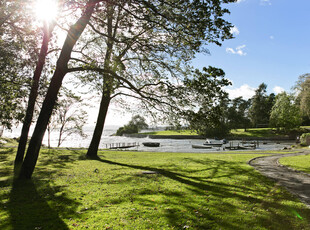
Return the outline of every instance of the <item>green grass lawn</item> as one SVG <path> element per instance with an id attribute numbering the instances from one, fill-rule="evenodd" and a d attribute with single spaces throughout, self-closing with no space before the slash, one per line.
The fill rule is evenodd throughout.
<path id="1" fill-rule="evenodd" d="M 0 137 L 0 147 L 9 147 L 18 146 L 18 141 L 16 139 L 10 138 L 5 138 L 1 137 L 3 138 Z"/>
<path id="2" fill-rule="evenodd" d="M 274 128 L 250 128 L 246 130 L 248 131 L 244 131 L 244 129 L 232 129 L 230 134 L 228 137 L 238 138 L 253 137 L 267 138 L 277 136 L 284 136 L 283 134 L 277 133 L 276 129 Z M 197 135 L 196 131 L 190 130 L 180 130 L 176 131 L 172 130 L 167 130 L 163 131 L 160 131 L 148 132 L 144 134 L 157 135 Z M 305 133 L 307 131 L 306 130 L 310 128 L 309 126 L 303 126 L 299 129 L 304 129 Z"/>
<path id="3" fill-rule="evenodd" d="M 298 170 L 301 171 L 303 171 L 307 173 L 310 173 L 310 155 L 300 155 L 302 156 L 285 157 L 280 159 L 279 162 L 284 165 Z"/>
<path id="4" fill-rule="evenodd" d="M 246 133 L 244 130 L 245 129 L 239 129 L 231 130 L 231 136 L 244 137 L 268 137 L 279 136 L 279 134 L 277 134 L 275 129 L 269 128 L 250 128 L 252 129 L 247 129 Z"/>
<path id="5" fill-rule="evenodd" d="M 163 131 L 157 131 L 144 133 L 142 134 L 157 135 L 197 135 L 197 133 L 195 131 L 191 130 L 165 130 Z"/>
<path id="6" fill-rule="evenodd" d="M 268 128 L 252 128 L 247 130 L 245 133 L 244 129 L 239 129 L 231 130 L 231 132 L 230 136 L 237 137 L 241 137 L 239 138 L 246 137 L 269 137 L 276 136 L 280 135 L 276 133 L 275 130 L 276 129 Z M 164 130 L 166 131 L 161 131 L 149 132 L 145 134 L 156 135 L 196 135 L 198 134 L 194 131 L 190 130 L 181 130 L 177 131 L 169 130 Z"/>
<path id="7" fill-rule="evenodd" d="M 12 183 L 12 165 L 16 149 L 0 149 L 0 229 L 235 229 L 310 229 L 310 210 L 283 189 L 260 174 L 246 163 L 250 159 L 259 156 L 259 154 L 202 154 L 180 153 L 161 153 L 114 151 L 100 152 L 100 160 L 89 160 L 84 157 L 85 151 L 53 150 L 43 150 L 40 155 L 38 165 L 34 173 L 32 181 Z M 156 171 L 158 174 L 142 174 L 146 171 Z"/>

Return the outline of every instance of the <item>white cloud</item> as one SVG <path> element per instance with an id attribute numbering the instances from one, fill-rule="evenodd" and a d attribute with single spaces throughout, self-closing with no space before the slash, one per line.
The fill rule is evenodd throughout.
<path id="1" fill-rule="evenodd" d="M 272 35 L 269 37 L 272 41 L 274 38 L 274 36 Z"/>
<path id="2" fill-rule="evenodd" d="M 273 89 L 273 91 L 277 94 L 281 93 L 285 91 L 282 87 L 278 86 L 275 86 Z"/>
<path id="3" fill-rule="evenodd" d="M 240 32 L 239 29 L 235 26 L 231 28 L 230 31 L 233 35 L 239 35 Z"/>
<path id="4" fill-rule="evenodd" d="M 226 48 L 226 52 L 229 53 L 233 54 L 237 54 L 241 56 L 245 56 L 248 54 L 243 51 L 243 50 L 246 46 L 247 45 L 242 45 L 237 47 L 235 48 L 237 49 L 230 48 Z"/>
<path id="5" fill-rule="evenodd" d="M 250 87 L 249 85 L 245 84 L 244 84 L 238 88 L 234 88 L 230 87 L 225 89 L 225 91 L 229 94 L 229 98 L 233 99 L 242 96 L 244 100 L 245 99 L 248 99 L 254 96 L 256 88 Z"/>
<path id="6" fill-rule="evenodd" d="M 246 0 L 237 0 L 236 4 L 237 3 L 239 3 L 244 1 Z"/>
<path id="7" fill-rule="evenodd" d="M 260 0 L 260 5 L 266 6 L 267 5 L 272 5 L 271 1 L 269 0 Z"/>
<path id="8" fill-rule="evenodd" d="M 235 54 L 235 52 L 233 48 L 226 48 L 226 52 L 229 53 Z"/>

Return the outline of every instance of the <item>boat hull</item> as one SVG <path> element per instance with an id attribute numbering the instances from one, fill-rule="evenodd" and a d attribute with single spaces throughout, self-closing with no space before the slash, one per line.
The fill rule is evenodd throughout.
<path id="1" fill-rule="evenodd" d="M 148 147 L 159 147 L 160 145 L 160 143 L 158 142 L 143 142 L 143 144 L 142 142 L 143 146 Z"/>
<path id="2" fill-rule="evenodd" d="M 211 149 L 212 147 L 213 146 L 201 145 L 192 145 L 192 148 L 201 149 Z"/>

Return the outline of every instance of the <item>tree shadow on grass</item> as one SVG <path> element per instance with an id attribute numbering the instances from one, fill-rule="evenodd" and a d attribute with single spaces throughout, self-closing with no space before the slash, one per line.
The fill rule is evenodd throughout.
<path id="1" fill-rule="evenodd" d="M 124 186 L 136 177 L 147 177 L 153 179 L 163 176 L 179 183 L 187 190 L 191 190 L 194 197 L 188 197 L 188 193 L 175 190 L 171 188 L 160 189 L 161 185 L 153 187 L 149 184 L 145 187 L 134 188 L 130 189 L 120 197 L 113 197 L 110 202 L 118 205 L 129 200 L 133 203 L 136 202 L 151 209 L 155 209 L 159 211 L 157 207 L 165 207 L 160 214 L 152 214 L 154 219 L 160 218 L 163 214 L 169 221 L 170 225 L 179 229 L 185 228 L 198 229 L 247 229 L 249 225 L 254 227 L 272 229 L 296 229 L 296 223 L 292 219 L 301 217 L 300 222 L 302 227 L 309 226 L 310 216 L 310 210 L 305 208 L 295 208 L 290 203 L 286 204 L 287 199 L 292 201 L 294 198 L 282 190 L 279 193 L 279 189 L 272 181 L 267 179 L 249 167 L 240 167 L 240 163 L 230 162 L 219 160 L 205 160 L 187 159 L 197 164 L 201 164 L 209 176 L 205 177 L 200 173 L 201 169 L 193 171 L 193 176 L 190 171 L 181 167 L 177 168 L 173 165 L 173 171 L 161 168 L 149 166 L 143 166 L 123 163 L 97 158 L 97 160 L 103 163 L 146 171 L 152 171 L 158 174 L 150 175 L 133 174 L 125 179 L 123 178 L 117 181 L 124 184 Z M 160 192 L 164 198 L 157 201 L 150 200 L 150 197 L 158 195 Z M 136 218 L 138 212 L 134 209 L 128 216 L 134 218 Z M 246 218 L 241 214 L 247 212 Z M 187 226 L 188 220 L 192 226 Z M 264 186 L 255 186 L 257 183 Z M 234 178 L 230 183 L 229 178 Z M 142 184 L 148 183 L 143 181 Z M 219 180 L 212 180 L 215 178 Z"/>
<path id="2" fill-rule="evenodd" d="M 66 168 L 68 167 L 68 163 L 73 163 L 77 161 L 81 156 L 81 152 L 75 151 L 70 151 L 70 153 L 64 153 L 64 150 L 51 149 L 47 149 L 40 152 L 40 160 L 38 164 L 38 165 L 43 166 L 53 165 L 54 168 L 63 169 L 61 168 Z"/>
<path id="3" fill-rule="evenodd" d="M 14 153 L 14 149 L 12 148 L 7 148 L 5 149 L 1 149 L 0 154 L 0 162 L 3 161 L 7 160 L 9 156 L 9 155 Z"/>
<path id="4" fill-rule="evenodd" d="M 54 172 L 65 167 L 66 163 L 71 162 L 72 159 L 64 159 L 55 157 L 54 161 L 53 170 L 45 167 L 45 160 L 48 161 L 48 159 L 43 160 L 41 167 L 36 170 L 32 180 L 13 180 L 12 175 L 13 172 L 11 164 L 7 169 L 10 177 L 8 179 L 0 181 L 0 189 L 2 190 L 0 194 L 0 208 L 8 215 L 0 225 L 0 229 L 26 230 L 31 229 L 61 229 L 65 230 L 69 228 L 63 219 L 75 218 L 79 218 L 79 215 L 76 211 L 80 203 L 68 197 L 64 187 L 50 184 L 54 181 L 50 180 L 50 176 L 55 176 Z"/>
<path id="5" fill-rule="evenodd" d="M 7 206 L 8 212 L 9 210 L 12 229 L 64 229 L 69 229 L 60 217 L 58 213 L 50 207 L 46 200 L 43 196 L 38 190 L 36 185 L 33 181 L 29 180 L 30 181 L 14 181 Z M 52 191 L 51 189 L 47 189 L 45 195 L 52 195 L 47 193 Z"/>
<path id="6" fill-rule="evenodd" d="M 6 149 L 1 149 L 0 154 L 0 186 L 1 188 L 1 184 L 5 183 L 6 179 L 11 175 L 12 175 L 12 171 L 10 165 L 6 163 L 9 162 L 9 156 L 13 154 L 15 150 L 13 148 L 10 148 Z M 4 178 L 5 180 L 2 179 Z M 13 162 L 12 163 L 13 165 Z"/>

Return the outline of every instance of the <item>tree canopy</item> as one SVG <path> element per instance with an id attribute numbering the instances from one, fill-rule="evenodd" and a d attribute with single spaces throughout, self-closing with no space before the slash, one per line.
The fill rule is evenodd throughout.
<path id="1" fill-rule="evenodd" d="M 300 76 L 294 88 L 295 88 L 297 95 L 296 101 L 299 106 L 301 113 L 301 114 L 306 122 L 308 123 L 306 124 L 310 124 L 310 74 L 308 73 Z"/>
<path id="2" fill-rule="evenodd" d="M 28 1 L 0 1 L 0 51 L 1 55 L 0 60 L 0 125 L 10 129 L 13 123 L 21 121 L 24 115 L 24 109 L 25 99 L 29 91 L 31 69 L 35 65 L 32 61 L 37 54 L 36 45 L 36 38 L 38 35 L 38 31 L 31 24 L 31 15 L 24 11 L 23 4 L 30 2 Z"/>
<path id="3" fill-rule="evenodd" d="M 145 118 L 139 115 L 134 115 L 127 125 L 124 126 L 119 128 L 116 133 L 117 136 L 121 136 L 124 134 L 130 134 L 137 133 L 143 129 L 144 129 L 148 128 L 148 124 L 146 122 Z"/>
<path id="4" fill-rule="evenodd" d="M 268 127 L 270 114 L 272 106 L 273 106 L 274 100 L 275 95 L 273 94 L 267 95 L 267 86 L 264 82 L 258 86 L 258 87 L 255 92 L 255 94 L 251 99 L 251 106 L 249 109 L 249 115 L 253 126 L 256 127 Z"/>
<path id="5" fill-rule="evenodd" d="M 292 95 L 288 95 L 286 92 L 282 92 L 284 93 L 281 93 L 276 96 L 275 103 L 272 108 L 270 119 L 271 125 L 280 129 L 282 129 L 286 131 L 299 127 L 301 123 L 301 120 L 300 111 L 298 107 L 294 102 L 294 98 Z"/>

